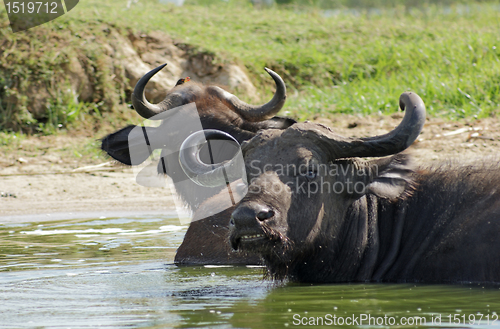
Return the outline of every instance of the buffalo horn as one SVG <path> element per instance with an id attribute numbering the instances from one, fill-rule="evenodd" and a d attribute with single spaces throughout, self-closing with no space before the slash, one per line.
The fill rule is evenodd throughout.
<path id="1" fill-rule="evenodd" d="M 271 118 L 276 114 L 277 114 L 284 104 L 286 99 L 286 87 L 284 82 L 278 74 L 267 68 L 265 68 L 266 72 L 272 77 L 276 85 L 276 91 L 272 99 L 264 105 L 256 106 L 248 104 L 242 101 L 236 96 L 216 86 L 212 86 L 208 88 L 208 91 L 223 101 L 227 106 L 240 115 L 246 120 L 252 122 L 264 121 Z"/>
<path id="2" fill-rule="evenodd" d="M 147 119 L 167 110 L 169 109 L 162 102 L 158 104 L 153 104 L 149 103 L 145 96 L 145 88 L 150 79 L 158 72 L 168 64 L 163 64 L 144 75 L 137 83 L 132 94 L 132 103 L 134 107 L 138 114 Z"/>
<path id="3" fill-rule="evenodd" d="M 341 147 L 336 150 L 336 157 L 380 157 L 395 154 L 404 150 L 410 146 L 416 139 L 422 130 L 425 120 L 426 111 L 424 103 L 420 97 L 415 93 L 411 92 L 406 92 L 400 95 L 399 104 L 401 110 L 405 112 L 403 120 L 395 129 L 388 133 L 383 135 L 373 137 L 361 138 L 349 138 L 339 143 L 338 139 L 334 137 L 335 143 Z"/>
<path id="4" fill-rule="evenodd" d="M 210 187 L 214 187 L 224 185 L 238 179 L 243 177 L 242 169 L 244 165 L 241 153 L 241 149 L 234 155 L 232 159 L 216 164 L 206 164 L 201 161 L 199 153 L 206 141 L 215 140 L 226 140 L 235 142 L 239 145 L 236 139 L 229 134 L 222 131 L 211 129 L 206 129 L 194 133 L 187 137 L 181 146 L 179 154 L 179 161 L 182 168 L 185 173 L 192 181 L 201 186 Z"/>

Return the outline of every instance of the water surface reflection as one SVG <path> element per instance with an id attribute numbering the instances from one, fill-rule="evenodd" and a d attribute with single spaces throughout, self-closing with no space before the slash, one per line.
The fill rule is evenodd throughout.
<path id="1" fill-rule="evenodd" d="M 340 317 L 360 317 L 363 313 L 375 317 L 421 317 L 427 321 L 425 327 L 438 327 L 430 323 L 437 314 L 442 314 L 441 327 L 499 327 L 500 323 L 492 321 L 500 308 L 500 290 L 498 286 L 456 285 L 371 284 L 314 285 L 284 284 L 273 283 L 262 279 L 262 269 L 253 267 L 226 267 L 216 266 L 178 267 L 172 264 L 175 250 L 182 240 L 186 229 L 174 217 L 149 216 L 151 217 L 107 218 L 7 225 L 0 226 L 0 293 L 2 300 L 0 307 L 0 328 L 93 328 L 98 326 L 108 328 L 164 328 L 168 327 L 263 328 L 293 326 L 300 319 L 309 323 L 310 319 L 325 318 L 328 314 Z M 490 321 L 469 322 L 471 314 L 478 320 L 478 313 L 490 316 Z M 453 323 L 455 313 L 462 323 Z M 452 323 L 448 323 L 448 313 L 451 317 Z"/>

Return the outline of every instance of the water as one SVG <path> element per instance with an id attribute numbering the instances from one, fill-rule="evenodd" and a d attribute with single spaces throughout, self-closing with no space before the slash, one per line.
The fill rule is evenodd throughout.
<path id="1" fill-rule="evenodd" d="M 180 225 L 176 218 L 167 216 L 108 218 L 0 225 L 0 328 L 167 328 L 171 327 L 258 328 L 293 327 L 299 324 L 344 324 L 353 322 L 361 327 L 388 327 L 394 323 L 394 327 L 451 327 L 500 328 L 500 320 L 496 320 L 500 311 L 500 287 L 479 285 L 349 284 L 324 285 L 279 284 L 263 280 L 261 267 L 218 267 L 214 266 L 178 267 L 172 264 L 176 248 L 181 242 L 187 227 Z"/>

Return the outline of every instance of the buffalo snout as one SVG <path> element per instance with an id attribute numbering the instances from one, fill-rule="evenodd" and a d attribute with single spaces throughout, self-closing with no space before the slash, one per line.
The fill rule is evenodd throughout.
<path id="1" fill-rule="evenodd" d="M 233 249 L 237 250 L 240 246 L 242 244 L 251 249 L 254 244 L 259 244 L 268 237 L 264 228 L 267 221 L 273 219 L 276 213 L 268 206 L 260 203 L 250 201 L 240 204 L 232 214 L 230 222 L 231 234 L 230 238 Z"/>
<path id="2" fill-rule="evenodd" d="M 245 204 L 241 204 L 232 214 L 231 224 L 235 226 L 239 229 L 250 227 L 255 227 L 258 221 L 265 221 L 274 217 L 274 211 L 267 206 L 257 203 L 250 202 Z"/>

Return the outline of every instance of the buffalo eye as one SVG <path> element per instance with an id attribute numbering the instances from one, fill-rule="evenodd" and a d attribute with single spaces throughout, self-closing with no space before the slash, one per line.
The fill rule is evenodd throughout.
<path id="1" fill-rule="evenodd" d="M 317 171 L 313 168 L 311 168 L 307 170 L 307 172 L 302 173 L 302 176 L 306 177 L 308 179 L 315 179 L 317 176 Z"/>
<path id="2" fill-rule="evenodd" d="M 312 179 L 316 178 L 317 174 L 317 172 L 313 170 L 309 170 L 306 174 L 306 177 L 310 179 Z"/>
<path id="3" fill-rule="evenodd" d="M 314 179 L 318 176 L 318 172 L 314 169 L 309 169 L 306 171 L 301 173 L 300 175 L 308 179 Z"/>

